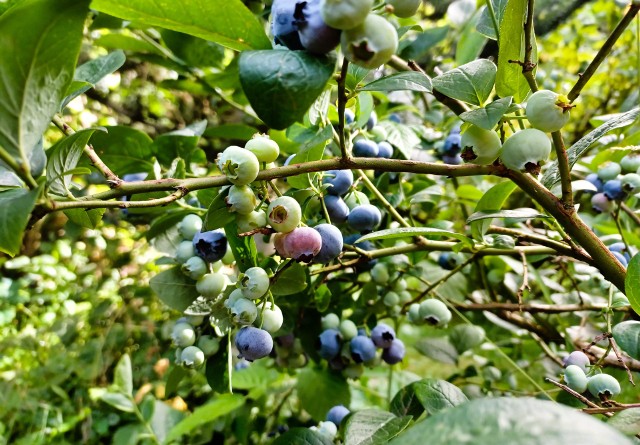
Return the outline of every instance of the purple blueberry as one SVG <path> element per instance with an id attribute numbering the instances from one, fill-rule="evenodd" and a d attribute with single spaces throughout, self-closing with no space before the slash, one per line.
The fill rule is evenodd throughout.
<path id="1" fill-rule="evenodd" d="M 376 347 L 384 349 L 389 348 L 396 337 L 395 332 L 393 328 L 383 323 L 380 323 L 372 329 L 371 334 L 371 338 Z"/>
<path id="2" fill-rule="evenodd" d="M 347 221 L 350 227 L 361 232 L 370 231 L 376 228 L 380 224 L 382 217 L 380 210 L 376 207 L 370 204 L 364 204 L 354 208 L 349 214 Z"/>
<path id="3" fill-rule="evenodd" d="M 607 213 L 613 210 L 613 202 L 603 193 L 596 193 L 591 199 L 592 208 L 596 211 L 602 213 Z"/>
<path id="4" fill-rule="evenodd" d="M 350 212 L 348 206 L 341 197 L 333 195 L 328 195 L 324 197 L 324 201 L 327 211 L 332 222 L 338 224 L 342 223 L 346 221 Z"/>
<path id="5" fill-rule="evenodd" d="M 609 180 L 604 183 L 603 188 L 603 193 L 611 200 L 620 200 L 624 198 L 626 194 L 623 188 L 621 180 Z"/>
<path id="6" fill-rule="evenodd" d="M 248 326 L 240 329 L 235 338 L 235 345 L 239 352 L 239 358 L 243 358 L 249 361 L 253 361 L 268 356 L 273 348 L 273 340 L 270 334 L 266 331 L 255 327 Z"/>
<path id="7" fill-rule="evenodd" d="M 307 51 L 317 54 L 324 54 L 334 49 L 340 42 L 340 38 L 341 32 L 326 25 L 321 14 L 321 0 L 298 1 L 295 9 L 294 16 L 298 29 L 298 34 L 302 45 Z"/>
<path id="8" fill-rule="evenodd" d="M 322 238 L 319 232 L 313 228 L 307 227 L 298 227 L 291 232 L 286 234 L 283 243 L 283 248 L 287 255 L 297 261 L 305 262 L 309 262 L 320 252 L 322 245 Z"/>
<path id="9" fill-rule="evenodd" d="M 391 144 L 386 141 L 382 141 L 377 144 L 378 146 L 378 157 L 381 158 L 392 158 L 393 154 L 393 148 Z"/>
<path id="10" fill-rule="evenodd" d="M 336 329 L 327 329 L 320 334 L 318 338 L 318 347 L 320 356 L 325 359 L 330 360 L 336 357 L 340 353 L 341 347 L 341 337 L 340 332 Z"/>
<path id="11" fill-rule="evenodd" d="M 396 364 L 402 361 L 404 357 L 405 353 L 405 348 L 404 344 L 401 340 L 396 338 L 391 343 L 389 347 L 383 350 L 382 354 L 382 358 L 386 363 L 391 365 Z"/>
<path id="12" fill-rule="evenodd" d="M 350 344 L 351 356 L 353 360 L 357 363 L 369 362 L 375 358 L 376 352 L 376 347 L 371 338 L 362 335 L 358 335 L 351 340 Z"/>
<path id="13" fill-rule="evenodd" d="M 298 1 L 296 0 L 274 0 L 271 9 L 271 14 L 272 18 L 271 25 L 271 30 L 277 43 L 281 44 L 292 50 L 298 50 L 303 49 L 298 32 L 298 26 L 294 15 Z"/>
<path id="14" fill-rule="evenodd" d="M 320 234 L 322 241 L 322 246 L 319 252 L 314 258 L 314 262 L 318 263 L 325 264 L 336 258 L 341 253 L 343 246 L 343 239 L 341 231 L 333 225 L 324 223 L 326 224 L 318 224 L 314 229 Z"/>
<path id="15" fill-rule="evenodd" d="M 323 179 L 323 184 L 328 184 L 327 192 L 332 195 L 343 195 L 347 193 L 353 184 L 354 179 L 352 170 L 328 170 Z"/>
<path id="16" fill-rule="evenodd" d="M 374 141 L 362 138 L 354 141 L 353 148 L 353 152 L 354 156 L 359 157 L 378 157 L 378 145 Z"/>
<path id="17" fill-rule="evenodd" d="M 326 421 L 333 422 L 336 426 L 340 426 L 343 419 L 350 413 L 349 409 L 342 405 L 336 405 L 329 410 L 326 417 Z"/>
<path id="18" fill-rule="evenodd" d="M 596 192 L 602 192 L 603 188 L 603 184 L 602 180 L 598 177 L 597 173 L 591 173 L 584 179 L 589 182 L 596 187 Z"/>
<path id="19" fill-rule="evenodd" d="M 227 249 L 227 239 L 223 230 L 219 229 L 211 231 L 197 233 L 193 238 L 193 245 L 196 255 L 206 261 L 211 263 L 220 260 L 225 256 Z"/>

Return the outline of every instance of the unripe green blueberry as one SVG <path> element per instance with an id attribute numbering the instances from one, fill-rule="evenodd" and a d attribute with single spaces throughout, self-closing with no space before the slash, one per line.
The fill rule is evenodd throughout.
<path id="1" fill-rule="evenodd" d="M 207 299 L 215 299 L 223 292 L 226 287 L 226 276 L 220 273 L 210 273 L 202 276 L 196 283 L 196 289 L 200 295 Z"/>
<path id="2" fill-rule="evenodd" d="M 181 236 L 186 240 L 192 240 L 195 235 L 202 229 L 203 222 L 200 216 L 193 214 L 189 214 L 184 217 L 178 225 L 178 230 Z"/>
<path id="3" fill-rule="evenodd" d="M 272 201 L 267 210 L 267 216 L 269 224 L 278 232 L 287 233 L 293 231 L 299 224 L 301 219 L 302 213 L 300 205 L 294 198 L 286 196 L 281 196 Z"/>
<path id="4" fill-rule="evenodd" d="M 461 135 L 461 145 L 463 150 L 461 154 L 462 159 L 470 163 L 480 165 L 487 165 L 492 163 L 498 158 L 502 145 L 498 134 L 494 131 L 490 131 L 471 124 Z"/>
<path id="5" fill-rule="evenodd" d="M 620 162 L 621 169 L 626 173 L 636 173 L 640 168 L 640 153 L 632 152 L 623 157 Z"/>
<path id="6" fill-rule="evenodd" d="M 240 274 L 238 281 L 238 287 L 246 298 L 251 299 L 257 299 L 265 295 L 269 288 L 270 280 L 266 271 L 260 267 L 251 267 L 242 274 Z"/>
<path id="7" fill-rule="evenodd" d="M 389 273 L 387 266 L 383 263 L 378 262 L 380 263 L 376 263 L 370 272 L 372 278 L 375 283 L 382 284 L 387 284 L 390 278 Z"/>
<path id="8" fill-rule="evenodd" d="M 221 153 L 217 159 L 217 164 L 222 173 L 225 174 L 230 182 L 235 185 L 247 185 L 255 180 L 259 171 L 259 162 L 255 154 L 243 148 L 236 146 L 230 146 Z"/>
<path id="9" fill-rule="evenodd" d="M 186 240 L 179 243 L 175 256 L 177 262 L 181 264 L 185 262 L 190 258 L 196 256 L 194 247 L 191 241 Z"/>
<path id="10" fill-rule="evenodd" d="M 348 208 L 352 210 L 356 207 L 366 204 L 370 204 L 368 197 L 362 192 L 353 190 L 355 191 L 352 191 L 344 197 L 344 201 Z"/>
<path id="11" fill-rule="evenodd" d="M 219 351 L 220 347 L 220 339 L 209 335 L 201 335 L 197 342 L 197 347 L 201 349 L 206 357 L 209 357 L 214 355 Z"/>
<path id="12" fill-rule="evenodd" d="M 201 257 L 195 256 L 190 258 L 182 265 L 182 269 L 183 273 L 189 277 L 194 280 L 198 280 L 207 273 L 207 264 Z"/>
<path id="13" fill-rule="evenodd" d="M 404 305 L 410 301 L 412 300 L 412 296 L 410 292 L 406 290 L 402 290 L 404 291 L 398 292 L 399 299 L 399 303 L 400 305 Z"/>
<path id="14" fill-rule="evenodd" d="M 620 384 L 613 376 L 604 373 L 598 374 L 592 376 L 588 379 L 587 388 L 594 397 L 601 399 L 608 399 L 620 394 L 621 390 Z"/>
<path id="15" fill-rule="evenodd" d="M 195 344 L 196 338 L 196 334 L 193 326 L 186 322 L 178 323 L 173 327 L 171 337 L 173 343 L 175 347 L 183 348 Z"/>
<path id="16" fill-rule="evenodd" d="M 347 30 L 356 27 L 364 22 L 372 8 L 373 4 L 373 0 L 321 0 L 321 13 L 323 21 L 330 27 L 341 30 Z"/>
<path id="17" fill-rule="evenodd" d="M 333 422 L 327 421 L 321 421 L 318 426 L 317 430 L 320 435 L 327 437 L 332 442 L 337 435 L 337 426 Z"/>
<path id="18" fill-rule="evenodd" d="M 446 326 L 452 318 L 452 314 L 445 304 L 441 301 L 436 299 L 429 299 L 420 303 L 420 310 L 419 312 L 420 316 L 424 321 L 433 326 L 440 327 Z"/>
<path id="19" fill-rule="evenodd" d="M 421 324 L 425 321 L 421 318 L 420 313 L 420 304 L 418 303 L 414 303 L 409 306 L 408 317 L 409 321 L 415 324 Z"/>
<path id="20" fill-rule="evenodd" d="M 342 336 L 345 341 L 349 341 L 353 338 L 358 335 L 358 331 L 357 327 L 354 322 L 348 319 L 345 319 L 340 323 L 339 330 Z"/>
<path id="21" fill-rule="evenodd" d="M 340 319 L 337 314 L 331 313 L 327 314 L 321 318 L 321 323 L 322 329 L 323 331 L 329 329 L 339 329 L 340 323 Z"/>
<path id="22" fill-rule="evenodd" d="M 264 210 L 258 210 L 254 211 L 247 215 L 238 214 L 236 218 L 238 233 L 250 232 L 256 229 L 266 227 L 267 223 L 267 218 L 266 214 Z"/>
<path id="23" fill-rule="evenodd" d="M 384 305 L 388 307 L 392 307 L 398 304 L 400 300 L 400 298 L 398 294 L 392 291 L 386 293 L 383 299 L 383 301 Z"/>
<path id="24" fill-rule="evenodd" d="M 231 309 L 239 299 L 245 298 L 243 292 L 239 289 L 234 289 L 230 294 L 224 303 L 225 307 L 229 309 Z"/>
<path id="25" fill-rule="evenodd" d="M 507 139 L 505 142 L 500 156 L 503 163 L 509 169 L 520 171 L 525 170 L 530 173 L 535 174 L 539 173 L 540 165 L 549 158 L 551 151 L 551 142 L 545 133 L 536 129 L 525 129 L 517 132 Z"/>
<path id="26" fill-rule="evenodd" d="M 376 142 L 386 141 L 388 137 L 388 133 L 385 128 L 379 125 L 375 125 L 371 130 L 371 134 L 373 138 Z"/>
<path id="27" fill-rule="evenodd" d="M 195 346 L 188 346 L 181 351 L 180 358 L 180 365 L 186 368 L 193 369 L 197 368 L 203 365 L 205 361 L 205 355 L 202 350 Z"/>
<path id="28" fill-rule="evenodd" d="M 394 282 L 393 289 L 395 292 L 399 293 L 406 290 L 407 288 L 407 284 L 406 280 L 402 278 L 399 278 Z"/>
<path id="29" fill-rule="evenodd" d="M 398 44 L 398 37 L 395 28 L 384 18 L 375 14 L 369 14 L 363 23 L 356 27 L 342 32 L 341 37 L 341 45 L 342 51 L 347 59 L 354 64 L 370 69 L 375 69 L 389 60 L 395 54 Z"/>
<path id="30" fill-rule="evenodd" d="M 407 18 L 412 16 L 416 13 L 422 2 L 422 0 L 386 0 L 387 4 L 393 7 L 393 14 L 401 18 Z"/>
<path id="31" fill-rule="evenodd" d="M 245 148 L 254 154 L 260 162 L 268 163 L 273 162 L 278 158 L 280 151 L 278 144 L 267 136 L 265 135 L 256 135 L 245 144 Z"/>
<path id="32" fill-rule="evenodd" d="M 637 193 L 640 189 L 640 175 L 635 173 L 628 173 L 622 176 L 621 183 L 624 190 L 629 193 Z"/>
<path id="33" fill-rule="evenodd" d="M 347 378 L 351 379 L 356 380 L 360 378 L 364 372 L 364 368 L 363 364 L 359 363 L 350 363 L 343 371 L 343 375 Z"/>
<path id="34" fill-rule="evenodd" d="M 597 171 L 597 176 L 604 182 L 616 179 L 621 172 L 621 168 L 620 164 L 612 161 L 608 161 L 599 167 Z"/>
<path id="35" fill-rule="evenodd" d="M 186 322 L 195 327 L 200 326 L 203 324 L 204 320 L 204 316 L 202 315 L 186 315 L 188 316 L 184 317 Z"/>
<path id="36" fill-rule="evenodd" d="M 224 265 L 230 265 L 234 263 L 235 261 L 235 257 L 234 257 L 232 249 L 227 244 L 227 249 L 225 254 L 221 260 Z"/>
<path id="37" fill-rule="evenodd" d="M 257 317 L 258 313 L 257 307 L 253 301 L 245 298 L 239 298 L 233 305 L 230 311 L 233 317 L 235 322 L 240 324 L 247 325 L 253 324 Z"/>
<path id="38" fill-rule="evenodd" d="M 272 305 L 270 302 L 261 313 L 262 315 L 262 329 L 272 334 L 278 331 L 282 327 L 283 321 L 283 315 L 281 309 L 276 305 Z"/>
<path id="39" fill-rule="evenodd" d="M 570 117 L 570 108 L 572 107 L 567 97 L 548 90 L 539 90 L 531 95 L 527 102 L 526 109 L 526 114 L 527 118 L 533 127 L 544 132 L 552 132 L 559 131 L 568 121 Z"/>
<path id="40" fill-rule="evenodd" d="M 241 186 L 234 185 L 229 188 L 228 196 L 225 199 L 226 204 L 229 211 L 244 215 L 247 215 L 252 213 L 257 205 L 257 200 L 253 191 L 250 187 L 245 185 Z"/>
<path id="41" fill-rule="evenodd" d="M 588 379 L 583 370 L 583 369 L 576 365 L 570 365 L 566 367 L 564 375 L 564 379 L 568 387 L 579 393 L 583 393 L 587 389 Z"/>

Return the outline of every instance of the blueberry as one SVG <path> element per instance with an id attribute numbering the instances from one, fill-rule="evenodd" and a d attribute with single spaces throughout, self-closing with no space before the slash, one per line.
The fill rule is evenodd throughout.
<path id="1" fill-rule="evenodd" d="M 397 113 L 393 113 L 388 116 L 388 119 L 392 122 L 398 123 L 402 123 L 402 117 Z"/>
<path id="2" fill-rule="evenodd" d="M 622 186 L 622 182 L 616 179 L 612 179 L 605 182 L 603 186 L 603 193 L 611 200 L 620 200 L 624 198 L 626 194 Z"/>
<path id="3" fill-rule="evenodd" d="M 384 348 L 389 348 L 396 337 L 396 334 L 393 328 L 383 323 L 380 323 L 372 329 L 371 334 L 371 338 L 376 347 L 386 349 Z"/>
<path id="4" fill-rule="evenodd" d="M 438 258 L 438 265 L 442 268 L 446 270 L 452 270 L 456 268 L 464 259 L 461 255 L 450 252 L 442 252 Z"/>
<path id="5" fill-rule="evenodd" d="M 206 262 L 202 258 L 195 256 L 190 258 L 182 264 L 181 268 L 183 273 L 188 276 L 193 280 L 197 280 L 204 276 L 208 270 Z"/>
<path id="6" fill-rule="evenodd" d="M 435 299 L 429 299 L 420 303 L 419 316 L 422 319 L 431 326 L 440 327 L 446 326 L 452 318 L 452 314 L 445 304 L 439 300 Z"/>
<path id="7" fill-rule="evenodd" d="M 602 192 L 603 188 L 603 184 L 602 180 L 598 177 L 597 173 L 592 173 L 590 174 L 584 179 L 594 185 L 596 188 L 596 192 Z"/>
<path id="8" fill-rule="evenodd" d="M 352 170 L 328 170 L 323 178 L 323 184 L 328 184 L 327 192 L 332 195 L 343 195 L 347 193 L 353 184 L 354 179 Z"/>
<path id="9" fill-rule="evenodd" d="M 590 366 L 590 359 L 586 354 L 581 351 L 574 351 L 563 359 L 563 364 L 566 368 L 571 365 L 575 365 L 579 367 L 586 373 L 588 370 L 588 366 Z"/>
<path id="10" fill-rule="evenodd" d="M 354 141 L 353 146 L 353 152 L 354 156 L 359 157 L 378 157 L 378 145 L 374 141 L 362 138 L 361 138 Z"/>
<path id="11" fill-rule="evenodd" d="M 336 329 L 326 329 L 319 335 L 318 340 L 318 347 L 320 356 L 325 359 L 330 360 L 337 356 L 340 352 L 341 346 L 341 337 L 340 332 Z"/>
<path id="12" fill-rule="evenodd" d="M 329 329 L 337 329 L 340 325 L 340 319 L 338 315 L 334 313 L 328 313 L 321 318 L 321 323 L 322 329 L 326 330 Z"/>
<path id="13" fill-rule="evenodd" d="M 603 213 L 610 212 L 613 208 L 613 202 L 603 193 L 596 193 L 591 199 L 592 208 L 598 212 Z"/>
<path id="14" fill-rule="evenodd" d="M 587 388 L 588 380 L 583 369 L 578 366 L 574 365 L 570 365 L 566 367 L 564 375 L 564 380 L 568 387 L 579 393 L 583 393 Z"/>
<path id="15" fill-rule="evenodd" d="M 385 141 L 382 141 L 378 143 L 378 157 L 381 158 L 392 158 L 393 154 L 393 148 L 391 144 Z"/>
<path id="16" fill-rule="evenodd" d="M 621 390 L 620 384 L 613 376 L 603 373 L 594 375 L 588 379 L 587 388 L 592 395 L 600 399 L 607 399 L 620 394 Z"/>
<path id="17" fill-rule="evenodd" d="M 369 362 L 375 358 L 376 352 L 376 347 L 372 340 L 368 336 L 358 335 L 351 340 L 350 344 L 351 356 L 353 360 L 357 363 Z"/>
<path id="18" fill-rule="evenodd" d="M 462 149 L 460 132 L 459 128 L 457 133 L 450 133 L 445 140 L 443 145 L 441 149 L 441 154 L 443 155 L 454 156 L 460 153 Z"/>
<path id="19" fill-rule="evenodd" d="M 249 367 L 250 366 L 250 362 L 244 359 L 240 359 L 234 366 L 234 370 L 236 371 L 240 371 Z"/>
<path id="20" fill-rule="evenodd" d="M 356 324 L 352 321 L 348 319 L 344 319 L 340 324 L 340 328 L 339 329 L 342 336 L 344 340 L 349 341 L 358 335 L 358 330 Z"/>
<path id="21" fill-rule="evenodd" d="M 298 50 L 303 49 L 298 33 L 298 26 L 294 14 L 298 0 L 274 0 L 271 9 L 271 31 L 275 38 L 276 42 L 281 44 L 292 50 Z"/>
<path id="22" fill-rule="evenodd" d="M 237 146 L 229 146 L 217 157 L 216 162 L 222 173 L 226 175 L 229 181 L 235 185 L 246 185 L 254 181 L 258 174 L 260 166 L 258 159 L 255 154 L 248 150 Z"/>
<path id="23" fill-rule="evenodd" d="M 216 354 L 220 348 L 220 339 L 209 335 L 201 335 L 197 342 L 197 346 L 204 352 L 205 357 L 209 357 Z"/>
<path id="24" fill-rule="evenodd" d="M 613 251 L 615 252 L 612 252 L 613 256 L 625 267 L 629 266 L 628 265 L 628 261 L 622 253 Z"/>
<path id="25" fill-rule="evenodd" d="M 371 131 L 377 124 L 378 120 L 377 115 L 375 111 L 372 111 L 367 121 L 366 126 L 366 130 Z"/>
<path id="26" fill-rule="evenodd" d="M 181 264 L 185 262 L 190 258 L 196 255 L 195 252 L 192 241 L 184 241 L 180 242 L 176 251 L 175 256 L 176 261 Z"/>
<path id="27" fill-rule="evenodd" d="M 314 262 L 318 263 L 325 264 L 336 258 L 341 253 L 343 246 L 343 239 L 342 234 L 338 228 L 330 224 L 320 224 L 315 227 L 315 230 L 320 234 L 322 241 L 322 245 L 320 250 L 314 258 Z"/>
<path id="28" fill-rule="evenodd" d="M 225 255 L 227 251 L 227 239 L 223 230 L 221 229 L 210 231 L 200 232 L 193 237 L 193 246 L 197 256 L 210 263 L 221 260 Z"/>
<path id="29" fill-rule="evenodd" d="M 452 165 L 459 165 L 463 163 L 463 160 L 460 154 L 452 155 L 446 155 L 446 154 L 442 156 L 442 159 L 445 164 Z"/>
<path id="30" fill-rule="evenodd" d="M 320 5 L 321 0 L 299 1 L 294 14 L 297 22 L 299 39 L 302 45 L 307 51 L 317 54 L 324 54 L 334 49 L 340 42 L 340 31 L 330 27 L 325 23 L 321 14 Z"/>
<path id="31" fill-rule="evenodd" d="M 141 173 L 136 173 L 126 174 L 122 176 L 122 180 L 125 182 L 134 182 L 141 181 L 145 180 L 148 175 L 148 173 L 144 172 L 139 172 Z"/>
<path id="32" fill-rule="evenodd" d="M 266 271 L 260 267 L 250 267 L 238 277 L 238 287 L 246 298 L 251 299 L 257 299 L 265 295 L 269 288 L 270 284 L 270 278 Z"/>
<path id="33" fill-rule="evenodd" d="M 271 336 L 267 331 L 253 327 L 248 326 L 240 329 L 237 334 L 235 340 L 235 345 L 239 352 L 239 358 L 243 358 L 249 361 L 256 360 L 268 356 L 273 348 L 273 340 Z"/>
<path id="34" fill-rule="evenodd" d="M 276 231 L 285 233 L 290 232 L 297 227 L 301 219 L 302 213 L 300 205 L 294 198 L 287 196 L 280 196 L 271 202 L 267 211 L 267 216 L 269 223 Z"/>
<path id="35" fill-rule="evenodd" d="M 280 152 L 278 143 L 271 139 L 266 135 L 254 135 L 254 137 L 245 144 L 245 149 L 246 149 L 254 153 L 260 162 L 268 163 L 273 162 L 278 158 Z"/>
<path id="36" fill-rule="evenodd" d="M 283 248 L 287 255 L 297 261 L 305 262 L 306 263 L 312 261 L 315 256 L 320 252 L 322 245 L 322 237 L 319 232 L 313 228 L 307 227 L 300 227 L 295 229 L 291 232 L 286 234 L 283 243 Z"/>
<path id="37" fill-rule="evenodd" d="M 197 215 L 193 214 L 189 214 L 184 217 L 178 225 L 178 231 L 182 237 L 186 240 L 192 240 L 197 233 L 201 230 L 202 226 L 202 219 Z"/>
<path id="38" fill-rule="evenodd" d="M 173 345 L 180 348 L 183 348 L 194 345 L 196 340 L 196 334 L 193 326 L 188 323 L 184 322 L 176 323 L 172 330 L 171 337 Z"/>
<path id="39" fill-rule="evenodd" d="M 359 243 L 355 243 L 356 240 L 360 238 L 361 235 L 357 234 L 352 234 L 344 238 L 344 244 L 352 245 L 361 249 L 368 251 L 375 250 L 375 247 L 373 243 L 369 241 L 364 241 Z M 356 264 L 356 270 L 361 271 L 369 270 L 376 265 L 379 260 L 376 259 Z"/>
<path id="40" fill-rule="evenodd" d="M 256 305 L 253 301 L 246 298 L 238 298 L 235 302 L 231 308 L 230 312 L 233 317 L 234 322 L 240 324 L 245 325 L 249 325 L 253 323 L 256 319 L 258 315 L 258 310 Z"/>
<path id="41" fill-rule="evenodd" d="M 350 410 L 342 405 L 338 405 L 331 408 L 327 413 L 326 420 L 332 422 L 337 426 L 339 426 L 344 418 L 349 414 L 350 414 Z"/>
<path id="42" fill-rule="evenodd" d="M 392 341 L 390 346 L 382 351 L 382 358 L 386 363 L 391 365 L 396 364 L 402 361 L 405 355 L 405 348 L 404 344 L 401 340 L 396 338 Z"/>
<path id="43" fill-rule="evenodd" d="M 205 355 L 203 351 L 199 348 L 195 346 L 188 346 L 181 351 L 179 361 L 181 366 L 186 368 L 193 369 L 197 368 L 203 365 L 205 361 Z"/>
<path id="44" fill-rule="evenodd" d="M 628 262 L 631 258 L 631 257 L 624 242 L 617 242 L 612 244 L 608 247 L 610 251 L 614 252 L 618 252 L 625 256 L 625 258 Z"/>
<path id="45" fill-rule="evenodd" d="M 370 204 L 364 204 L 354 208 L 349 214 L 347 221 L 350 227 L 361 232 L 370 231 L 376 228 L 380 224 L 382 216 L 378 208 Z"/>
<path id="46" fill-rule="evenodd" d="M 324 201 L 327 211 L 332 222 L 338 224 L 342 223 L 346 221 L 350 212 L 348 206 L 341 197 L 333 195 L 328 195 L 324 197 Z"/>
<path id="47" fill-rule="evenodd" d="M 600 166 L 597 172 L 598 177 L 603 181 L 614 180 L 621 172 L 621 167 L 619 163 L 609 161 L 604 164 Z"/>
<path id="48" fill-rule="evenodd" d="M 352 124 L 355 120 L 355 115 L 353 111 L 349 109 L 345 109 L 345 113 L 344 115 L 346 124 Z"/>
<path id="49" fill-rule="evenodd" d="M 208 273 L 203 276 L 197 281 L 196 285 L 196 289 L 200 295 L 207 299 L 215 299 L 223 292 L 226 287 L 226 276 L 221 273 Z"/>

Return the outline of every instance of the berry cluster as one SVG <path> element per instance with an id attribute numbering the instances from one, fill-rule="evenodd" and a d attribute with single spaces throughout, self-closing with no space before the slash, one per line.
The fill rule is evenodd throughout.
<path id="1" fill-rule="evenodd" d="M 621 386 L 615 377 L 605 373 L 594 373 L 588 356 L 581 351 L 574 351 L 563 359 L 563 363 L 565 367 L 564 380 L 567 386 L 571 389 L 582 394 L 586 391 L 599 401 L 606 401 L 621 393 Z"/>

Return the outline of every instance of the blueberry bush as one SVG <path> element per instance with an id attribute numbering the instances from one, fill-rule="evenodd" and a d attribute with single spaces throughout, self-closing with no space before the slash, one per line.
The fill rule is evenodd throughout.
<path id="1" fill-rule="evenodd" d="M 152 0 L 13 0 L 0 2 L 0 411 L 0 444 L 406 444 L 499 444 L 636 444 L 640 437 L 640 402 L 636 385 L 640 368 L 640 9 L 639 1 L 465 0 L 223 0 L 167 2 Z"/>

